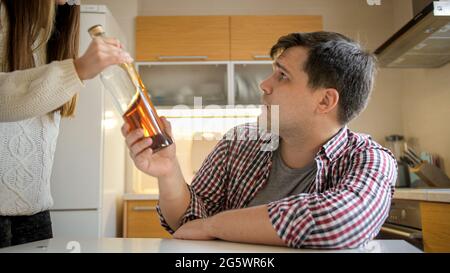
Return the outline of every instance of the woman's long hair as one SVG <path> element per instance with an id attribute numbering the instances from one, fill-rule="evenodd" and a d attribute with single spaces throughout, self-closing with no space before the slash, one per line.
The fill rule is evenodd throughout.
<path id="1" fill-rule="evenodd" d="M 7 38 L 6 54 L 7 72 L 32 68 L 36 66 L 33 57 L 33 51 L 41 47 L 46 47 L 47 58 L 46 62 L 59 61 L 72 58 L 78 58 L 79 42 L 80 12 L 80 5 L 57 5 L 55 0 L 2 0 L 2 3 L 6 10 L 9 24 L 9 28 Z M 77 99 L 77 95 L 55 111 L 60 111 L 63 117 L 73 116 L 75 110 Z"/>

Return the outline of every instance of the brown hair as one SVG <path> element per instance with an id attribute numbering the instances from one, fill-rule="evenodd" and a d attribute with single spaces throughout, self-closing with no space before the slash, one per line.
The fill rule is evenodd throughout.
<path id="1" fill-rule="evenodd" d="M 366 108 L 372 90 L 376 71 L 376 59 L 374 55 L 366 51 L 356 42 L 347 37 L 337 33 L 329 32 L 313 32 L 311 33 L 294 33 L 281 37 L 278 41 L 272 48 L 270 52 L 271 58 L 276 58 L 283 52 L 289 48 L 294 47 L 302 47 L 307 49 L 309 54 L 304 66 L 300 68 L 307 73 L 309 80 L 308 85 L 314 89 L 321 88 L 335 88 L 339 93 L 338 119 L 342 125 L 346 124 L 359 115 Z"/>
<path id="2" fill-rule="evenodd" d="M 78 57 L 79 41 L 80 8 L 79 5 L 57 5 L 54 0 L 1 0 L 8 16 L 9 28 L 7 38 L 6 54 L 7 72 L 32 68 L 36 66 L 33 57 L 33 51 L 45 45 L 47 56 L 46 63 Z M 73 116 L 75 110 L 77 99 L 77 94 L 74 97 L 55 111 L 60 111 L 63 117 Z"/>

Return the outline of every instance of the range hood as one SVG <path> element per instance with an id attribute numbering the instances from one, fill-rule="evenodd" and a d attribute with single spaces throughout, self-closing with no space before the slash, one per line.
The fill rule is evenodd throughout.
<path id="1" fill-rule="evenodd" d="M 450 61 L 450 1 L 433 1 L 414 17 L 407 25 L 402 28 L 375 51 L 381 67 L 396 68 L 435 68 L 440 67 L 446 64 Z"/>

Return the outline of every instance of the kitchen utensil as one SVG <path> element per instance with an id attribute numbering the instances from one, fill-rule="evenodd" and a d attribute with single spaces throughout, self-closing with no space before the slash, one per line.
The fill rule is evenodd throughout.
<path id="1" fill-rule="evenodd" d="M 415 174 L 424 181 L 427 185 L 431 187 L 446 188 L 450 188 L 450 178 L 439 168 L 427 162 L 422 162 L 422 163 L 415 167 L 410 168 L 410 171 Z"/>
<path id="2" fill-rule="evenodd" d="M 410 158 L 415 164 L 419 165 L 423 161 L 417 154 L 413 149 L 407 147 L 404 152 L 404 155 Z"/>

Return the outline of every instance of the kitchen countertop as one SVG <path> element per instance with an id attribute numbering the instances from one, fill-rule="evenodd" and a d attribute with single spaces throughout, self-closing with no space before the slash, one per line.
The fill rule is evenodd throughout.
<path id="1" fill-rule="evenodd" d="M 402 189 L 399 188 L 395 190 L 394 199 L 417 200 L 422 201 L 437 202 L 450 203 L 450 189 L 416 189 L 410 188 L 412 189 L 406 189 L 408 188 Z"/>
<path id="2" fill-rule="evenodd" d="M 104 252 L 109 253 L 421 253 L 423 252 L 405 241 L 397 240 L 375 240 L 370 242 L 363 248 L 334 251 L 298 249 L 280 247 L 246 244 L 226 242 L 217 240 L 213 241 L 194 241 L 170 239 L 148 239 L 116 238 L 86 239 L 75 239 L 53 238 L 54 239 L 40 241 L 17 246 L 0 249 L 0 253 L 68 253 L 72 252 L 93 253 L 100 253 Z"/>

